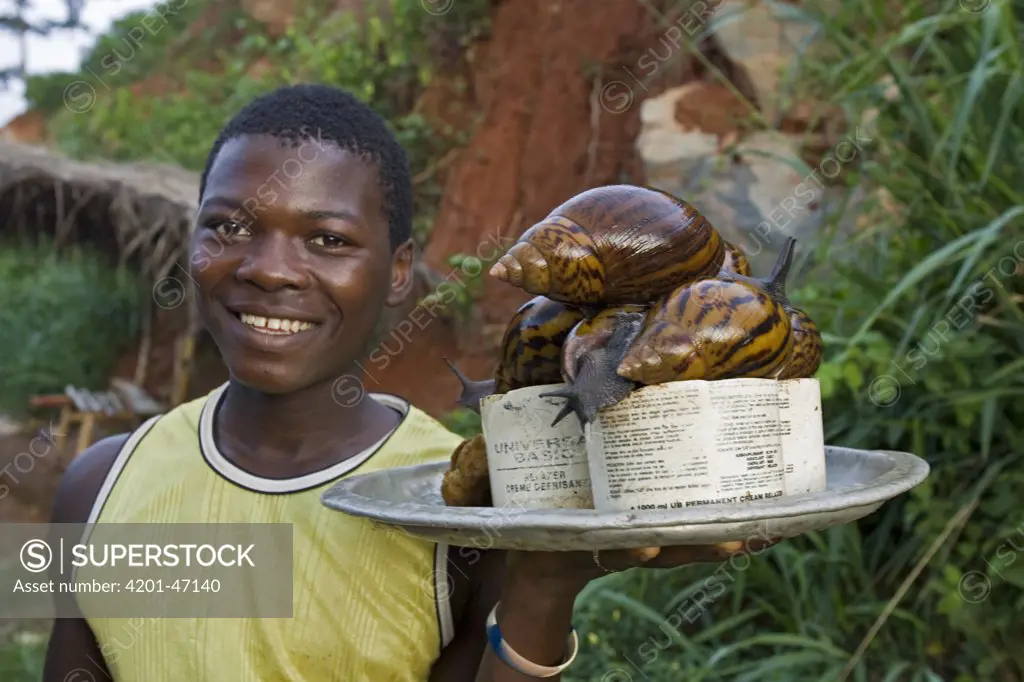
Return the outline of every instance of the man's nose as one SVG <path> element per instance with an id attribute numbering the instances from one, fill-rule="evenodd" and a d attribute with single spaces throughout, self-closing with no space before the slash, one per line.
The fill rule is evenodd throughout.
<path id="1" fill-rule="evenodd" d="M 236 278 L 242 281 L 251 283 L 268 292 L 288 287 L 302 289 L 309 285 L 308 271 L 305 267 L 303 254 L 291 238 L 285 235 L 270 233 L 265 233 L 252 240 L 248 245 L 246 255 L 236 272 Z"/>

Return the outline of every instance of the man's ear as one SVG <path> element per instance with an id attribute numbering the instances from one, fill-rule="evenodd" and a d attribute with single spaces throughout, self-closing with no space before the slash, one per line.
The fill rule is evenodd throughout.
<path id="1" fill-rule="evenodd" d="M 391 289 L 386 303 L 393 307 L 402 304 L 411 292 L 415 283 L 414 268 L 415 250 L 413 242 L 409 239 L 398 247 L 393 254 L 391 270 Z"/>

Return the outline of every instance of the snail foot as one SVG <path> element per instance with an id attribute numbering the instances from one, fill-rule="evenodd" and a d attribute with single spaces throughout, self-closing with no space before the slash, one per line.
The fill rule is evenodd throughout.
<path id="1" fill-rule="evenodd" d="M 576 380 L 570 385 L 552 392 L 541 394 L 541 397 L 556 397 L 565 398 L 567 402 L 552 422 L 552 426 L 556 425 L 571 413 L 576 415 L 581 426 L 594 421 L 601 409 L 614 405 L 627 397 L 634 387 L 633 382 L 619 377 L 613 372 L 607 372 L 598 356 L 601 351 L 592 351 L 580 358 Z"/>
<path id="2" fill-rule="evenodd" d="M 469 380 L 448 358 L 443 358 L 446 363 L 458 379 L 462 386 L 462 393 L 458 400 L 458 404 L 477 413 L 480 412 L 480 401 L 484 398 L 495 393 L 496 383 L 494 379 L 479 381 Z"/>

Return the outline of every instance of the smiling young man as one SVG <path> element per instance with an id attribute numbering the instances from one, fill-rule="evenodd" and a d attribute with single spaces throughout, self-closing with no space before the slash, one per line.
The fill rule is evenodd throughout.
<path id="1" fill-rule="evenodd" d="M 412 194 L 406 156 L 381 119 L 348 93 L 324 86 L 304 85 L 279 89 L 252 102 L 230 122 L 213 145 L 203 177 L 190 261 L 199 311 L 230 372 L 230 381 L 209 394 L 151 420 L 134 432 L 105 439 L 86 450 L 68 467 L 55 499 L 53 521 L 67 523 L 289 523 L 293 526 L 294 616 L 289 619 L 159 619 L 134 627 L 132 619 L 64 618 L 55 622 L 46 660 L 44 682 L 81 682 L 110 679 L 120 682 L 429 682 L 511 682 L 531 680 L 574 655 L 575 642 L 567 640 L 575 597 L 590 579 L 634 565 L 663 566 L 720 558 L 732 548 L 677 548 L 601 553 L 599 565 L 590 553 L 483 553 L 436 545 L 324 508 L 320 495 L 344 476 L 447 458 L 461 439 L 399 396 L 372 394 L 346 408 L 334 400 L 335 381 L 342 376 L 363 376 L 359 366 L 381 335 L 385 308 L 399 305 L 411 292 L 413 255 L 410 233 Z M 131 646 L 121 643 L 131 627 Z"/>

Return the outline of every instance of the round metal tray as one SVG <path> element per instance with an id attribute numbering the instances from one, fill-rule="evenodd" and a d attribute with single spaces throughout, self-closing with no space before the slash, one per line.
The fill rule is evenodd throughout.
<path id="1" fill-rule="evenodd" d="M 637 512 L 606 512 L 582 509 L 540 509 L 446 506 L 440 494 L 440 481 L 449 464 L 445 461 L 358 475 L 341 481 L 323 494 L 321 502 L 331 509 L 372 520 L 425 539 L 464 547 L 554 551 L 566 551 L 716 543 L 762 537 L 788 537 L 851 522 L 872 513 L 887 501 L 915 487 L 927 477 L 930 469 L 924 460 L 912 454 L 893 451 L 871 451 L 826 446 L 827 489 L 822 492 L 740 503 Z"/>

